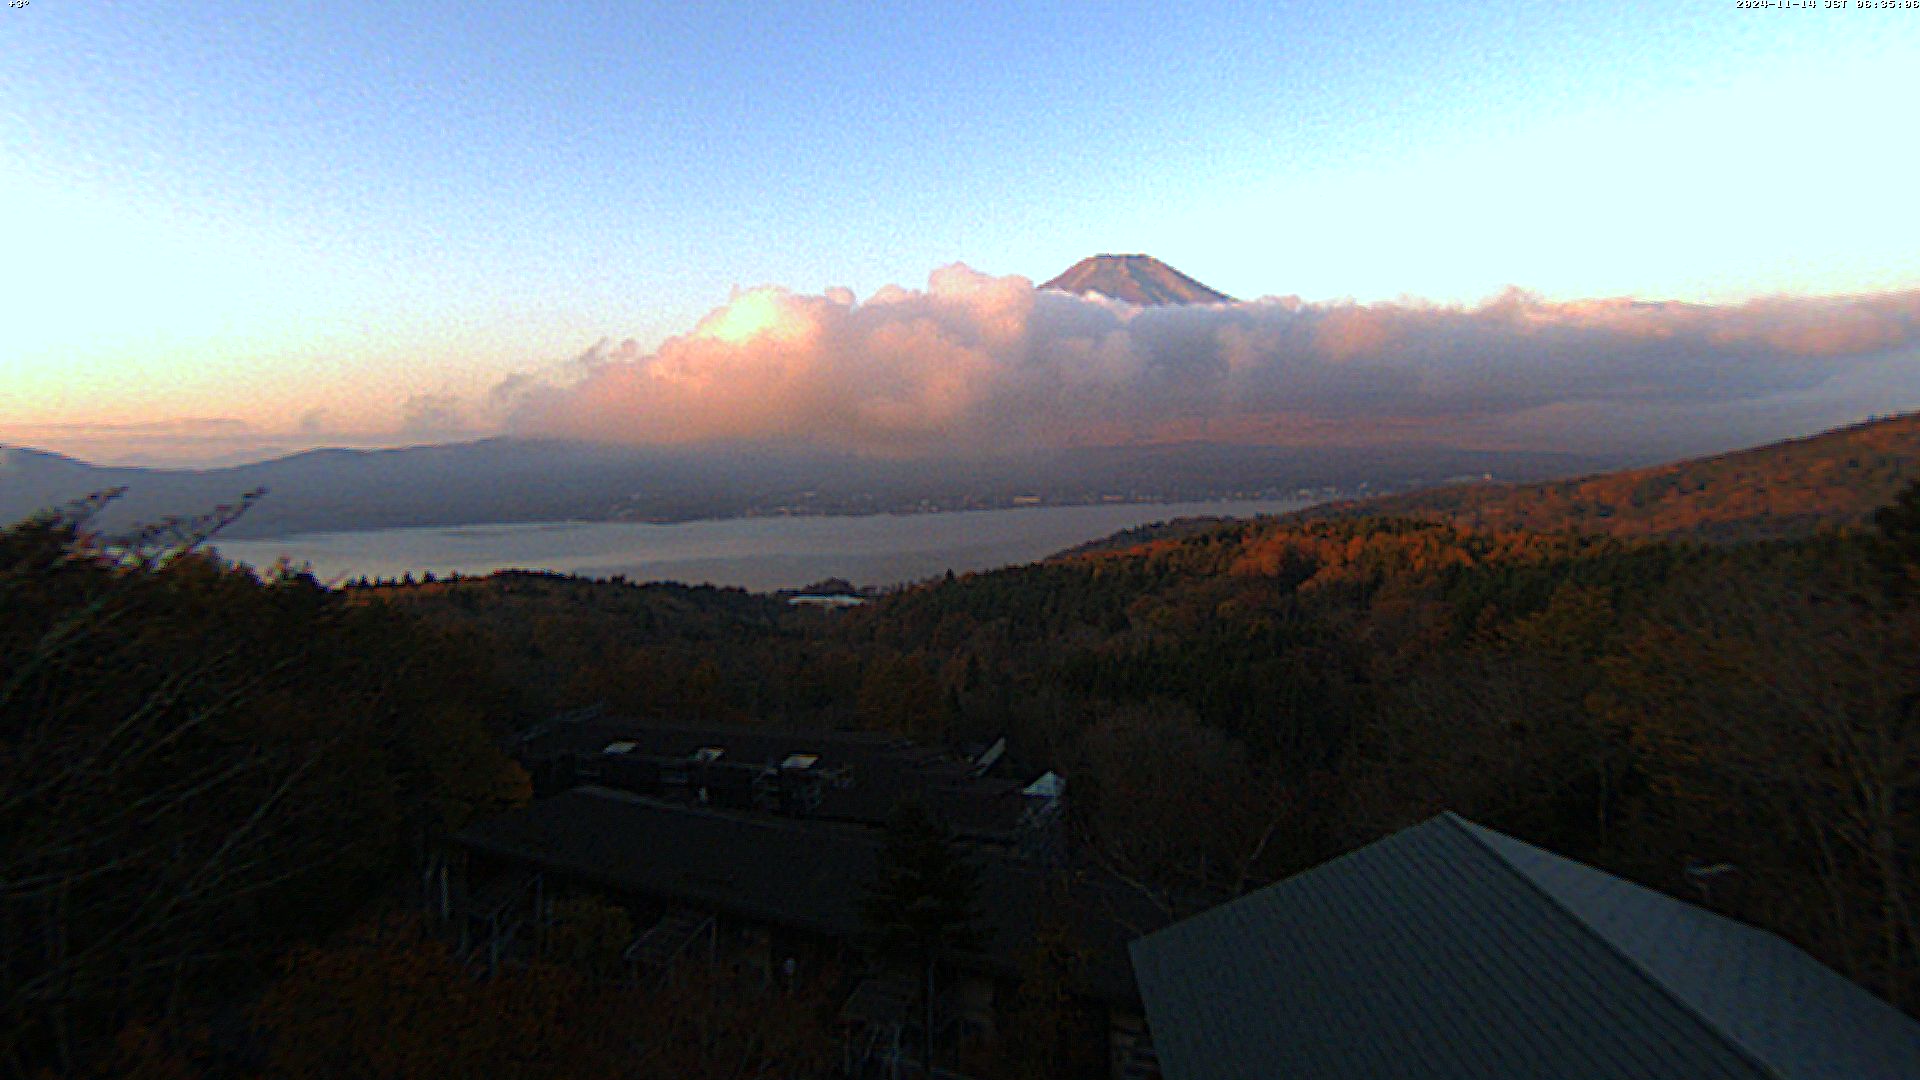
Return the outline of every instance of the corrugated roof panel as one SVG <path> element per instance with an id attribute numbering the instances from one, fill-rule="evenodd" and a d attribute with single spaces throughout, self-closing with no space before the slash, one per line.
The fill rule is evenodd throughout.
<path id="1" fill-rule="evenodd" d="M 1780 1075 L 1795 1080 L 1913 1080 L 1920 1077 L 1920 1024 L 1776 935 L 1645 888 L 1456 817 L 1455 822 L 1509 864 L 1681 1002 Z"/>
<path id="2" fill-rule="evenodd" d="M 1460 825 L 1439 818 L 1134 942 L 1134 959 L 1157 1049 L 1170 1080 L 1268 1076 L 1349 1080 L 1368 1077 L 1542 1080 L 1683 1077 L 1689 1080 L 1757 1080 L 1770 1075 L 1688 1009 L 1656 989 L 1634 965 Z"/>

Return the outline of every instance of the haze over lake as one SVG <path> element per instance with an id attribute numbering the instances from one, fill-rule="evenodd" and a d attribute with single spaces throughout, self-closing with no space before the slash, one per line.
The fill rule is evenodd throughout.
<path id="1" fill-rule="evenodd" d="M 1040 507 L 965 512 L 859 516 L 805 516 L 737 518 L 666 524 L 582 522 L 418 528 L 305 534 L 270 540 L 220 542 L 217 546 L 223 556 L 263 568 L 282 557 L 309 565 L 321 581 L 397 577 L 406 574 L 485 574 L 504 569 L 546 570 L 592 577 L 623 575 L 635 581 L 663 580 L 767 590 L 797 587 L 832 576 L 863 585 L 883 585 L 1030 561 L 1141 524 L 1198 516 L 1243 517 L 1296 510 L 1316 500 L 1293 499 Z"/>

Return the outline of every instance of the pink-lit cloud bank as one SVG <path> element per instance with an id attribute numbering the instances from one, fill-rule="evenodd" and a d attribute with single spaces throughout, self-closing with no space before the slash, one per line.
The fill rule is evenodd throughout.
<path id="1" fill-rule="evenodd" d="M 1795 409 L 1920 406 L 1920 292 L 1832 298 L 1776 298 L 1729 306 L 1611 300 L 1552 302 L 1515 290 L 1470 309 L 1419 303 L 1310 303 L 1289 297 L 1207 306 L 1147 307 L 1035 288 L 1027 278 L 989 276 L 957 264 L 934 272 L 924 290 L 888 286 L 862 301 L 843 288 L 812 296 L 770 287 L 737 292 L 695 327 L 648 354 L 632 342 L 596 345 L 555 377 L 515 376 L 494 389 L 491 405 L 511 433 L 647 444 L 753 439 L 891 454 L 1007 450 L 1076 443 L 1178 437 L 1362 443 L 1377 438 L 1471 438 L 1489 442 L 1629 441 L 1690 420 L 1737 429 L 1744 414 L 1792 423 Z"/>

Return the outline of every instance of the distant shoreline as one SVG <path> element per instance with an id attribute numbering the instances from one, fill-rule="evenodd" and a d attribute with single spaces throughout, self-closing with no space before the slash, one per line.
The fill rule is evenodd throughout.
<path id="1" fill-rule="evenodd" d="M 282 558 L 311 567 L 322 580 L 396 579 L 406 575 L 484 575 L 503 570 L 543 571 L 589 577 L 674 581 L 774 592 L 833 577 L 875 588 L 952 572 L 970 572 L 1035 561 L 1145 525 L 1199 517 L 1241 518 L 1291 512 L 1326 500 L 1299 498 L 1041 505 L 950 511 L 893 511 L 864 514 L 783 514 L 690 519 L 669 522 L 601 521 L 508 522 L 313 532 L 268 539 L 216 539 L 214 546 L 223 557 L 261 569 Z"/>

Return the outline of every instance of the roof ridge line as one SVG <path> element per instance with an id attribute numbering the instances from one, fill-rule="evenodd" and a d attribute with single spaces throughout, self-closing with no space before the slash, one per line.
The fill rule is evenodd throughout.
<path id="1" fill-rule="evenodd" d="M 1536 881 L 1475 831 L 1486 827 L 1468 821 L 1449 809 L 1438 816 L 1493 858 L 1501 866 L 1578 928 L 1578 932 L 1598 942 L 1608 952 L 1619 958 L 1632 971 L 1717 1039 L 1769 1080 L 1793 1080 L 1771 1066 L 1752 1049 L 1714 1022 L 1691 1003 Z M 1597 873 L 1607 873 L 1590 867 Z"/>
<path id="2" fill-rule="evenodd" d="M 726 807 L 690 804 L 637 793 L 602 784 L 588 782 L 549 797 L 553 799 L 578 794 L 607 801 L 746 826 L 790 836 L 820 836 L 877 851 L 884 847 L 885 841 L 880 829 L 837 820 L 801 817 L 791 818 L 746 812 Z M 978 864 L 997 862 L 1021 874 L 1047 874 L 1048 869 L 1014 853 L 981 849 L 976 845 L 965 853 Z"/>
<path id="3" fill-rule="evenodd" d="M 553 797 L 576 793 L 608 801 L 642 806 L 663 811 L 730 822 L 785 834 L 815 831 L 830 838 L 873 847 L 879 847 L 879 841 L 868 838 L 859 827 L 823 819 L 787 818 L 745 813 L 722 807 L 681 803 L 642 794 L 603 784 L 580 784 Z"/>

